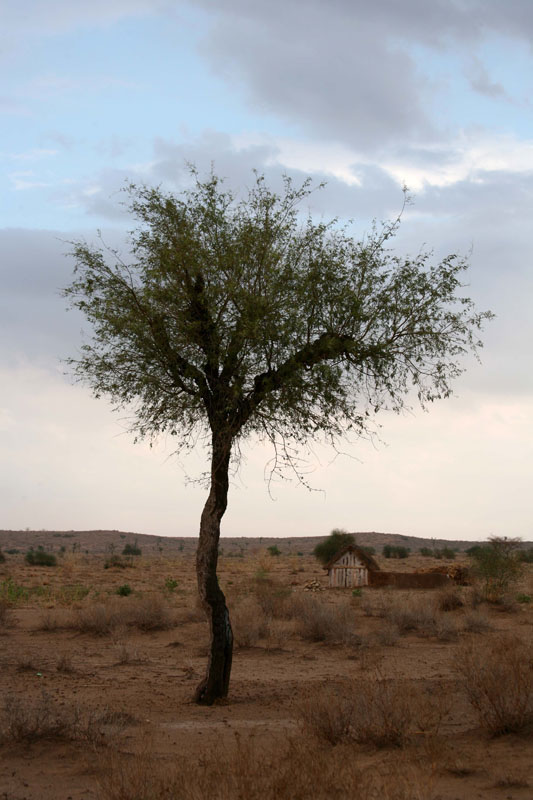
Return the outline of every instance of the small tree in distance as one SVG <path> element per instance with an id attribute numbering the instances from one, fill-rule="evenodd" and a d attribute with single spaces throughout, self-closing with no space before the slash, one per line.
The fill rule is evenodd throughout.
<path id="1" fill-rule="evenodd" d="M 327 538 L 323 541 L 316 545 L 313 551 L 314 556 L 323 564 L 327 564 L 335 554 L 345 547 L 351 544 L 355 544 L 355 536 L 341 529 L 333 529 Z"/>
<path id="2" fill-rule="evenodd" d="M 91 386 L 96 397 L 107 395 L 116 407 L 134 408 L 132 427 L 140 437 L 154 438 L 163 433 L 174 435 L 179 446 L 194 447 L 202 435 L 209 449 L 208 497 L 201 516 L 196 565 L 199 595 L 210 624 L 211 640 L 206 677 L 196 689 L 196 700 L 207 705 L 228 694 L 233 645 L 229 613 L 216 575 L 221 520 L 227 508 L 230 462 L 239 460 L 239 442 L 250 436 L 264 437 L 274 445 L 274 475 L 288 467 L 301 477 L 293 449 L 322 436 L 333 444 L 350 431 L 361 434 L 368 430 L 374 414 L 385 407 L 400 412 L 413 386 L 422 404 L 451 395 L 451 383 L 462 371 L 462 355 L 481 346 L 475 334 L 490 314 L 476 312 L 472 301 L 461 295 L 461 275 L 467 263 L 452 255 L 433 265 L 428 254 L 402 258 L 386 249 L 399 221 L 375 230 L 361 242 L 337 225 L 298 217 L 298 206 L 310 193 L 309 180 L 298 188 L 287 177 L 281 195 L 270 190 L 260 174 L 244 199 L 237 200 L 214 174 L 202 181 L 193 169 L 194 187 L 178 197 L 153 188 L 131 186 L 129 207 L 138 225 L 131 233 L 131 253 L 126 261 L 119 252 L 74 241 L 75 278 L 64 293 L 72 305 L 83 312 L 93 327 L 92 339 L 84 344 L 79 358 L 69 360 L 78 378 Z"/>

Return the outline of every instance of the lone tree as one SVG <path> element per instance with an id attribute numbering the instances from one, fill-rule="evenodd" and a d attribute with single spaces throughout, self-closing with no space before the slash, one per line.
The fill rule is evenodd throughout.
<path id="1" fill-rule="evenodd" d="M 324 565 L 328 563 L 334 555 L 346 546 L 356 543 L 354 535 L 343 530 L 339 529 L 333 529 L 327 538 L 316 545 L 313 551 L 313 555 Z"/>
<path id="2" fill-rule="evenodd" d="M 203 182 L 193 169 L 194 187 L 177 197 L 149 187 L 130 186 L 128 206 L 138 225 L 130 234 L 131 257 L 125 262 L 117 251 L 74 241 L 75 277 L 64 293 L 72 306 L 81 310 L 92 325 L 92 338 L 70 362 L 78 378 L 91 386 L 95 396 L 108 395 L 116 407 L 134 407 L 132 427 L 140 437 L 156 437 L 164 431 L 176 436 L 180 446 L 193 446 L 201 433 L 207 437 L 210 455 L 209 492 L 201 517 L 196 566 L 199 595 L 210 623 L 211 641 L 206 676 L 196 689 L 196 701 L 207 705 L 228 694 L 233 640 L 228 611 L 216 574 L 221 520 L 227 507 L 230 460 L 239 458 L 239 442 L 248 436 L 267 437 L 276 447 L 275 471 L 297 465 L 292 456 L 295 447 L 322 436 L 333 443 L 348 432 L 365 433 L 374 413 L 384 408 L 402 410 L 413 386 L 421 404 L 451 395 L 451 382 L 462 372 L 462 355 L 481 346 L 476 334 L 489 314 L 476 312 L 472 301 L 460 295 L 465 261 L 452 255 L 432 266 L 429 253 L 406 259 L 392 254 L 386 245 L 397 229 L 398 221 L 374 230 L 364 241 L 355 241 L 345 227 L 298 216 L 298 206 L 311 192 L 309 181 L 296 188 L 288 177 L 280 194 L 273 193 L 259 174 L 244 200 L 236 198 L 213 173 Z"/>

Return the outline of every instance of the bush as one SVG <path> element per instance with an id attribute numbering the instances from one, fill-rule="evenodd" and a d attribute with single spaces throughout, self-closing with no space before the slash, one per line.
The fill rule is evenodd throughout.
<path id="1" fill-rule="evenodd" d="M 522 565 L 518 549 L 519 545 L 519 539 L 509 539 L 505 537 L 493 537 L 487 545 L 479 546 L 470 549 L 470 554 L 475 562 L 475 572 L 483 583 L 485 597 L 490 601 L 499 602 L 511 585 L 517 581 L 522 572 Z"/>
<path id="2" fill-rule="evenodd" d="M 123 584 L 117 588 L 116 593 L 120 596 L 129 596 L 132 592 L 133 591 L 130 585 L 128 584 Z"/>
<path id="3" fill-rule="evenodd" d="M 365 678 L 356 680 L 342 687 L 323 687 L 300 706 L 300 716 L 304 729 L 320 740 L 336 745 L 345 741 L 372 745 L 377 747 L 401 746 L 415 733 L 436 732 L 445 712 L 440 700 L 414 691 L 403 683 L 382 678 L 378 675 L 376 679 Z"/>
<path id="4" fill-rule="evenodd" d="M 179 581 L 174 579 L 170 577 L 165 578 L 164 586 L 165 590 L 169 592 L 173 592 L 179 585 Z"/>
<path id="5" fill-rule="evenodd" d="M 124 569 L 129 566 L 117 555 L 111 555 L 104 563 L 104 569 L 115 568 Z"/>
<path id="6" fill-rule="evenodd" d="M 323 564 L 327 564 L 335 554 L 348 545 L 355 544 L 355 537 L 351 534 L 339 529 L 334 529 L 324 541 L 317 544 L 313 551 L 314 556 Z"/>
<path id="7" fill-rule="evenodd" d="M 388 559 L 390 558 L 403 559 L 408 557 L 410 552 L 409 548 L 402 546 L 384 545 L 382 552 L 383 556 Z"/>
<path id="8" fill-rule="evenodd" d="M 269 628 L 267 617 L 265 615 L 256 599 L 252 597 L 246 597 L 234 610 L 232 614 L 232 625 L 235 645 L 241 648 L 255 646 L 259 640 L 267 636 Z"/>
<path id="9" fill-rule="evenodd" d="M 464 647 L 456 664 L 456 670 L 461 679 L 468 699 L 477 714 L 479 721 L 492 736 L 515 732 L 521 732 L 533 725 L 533 648 L 516 637 L 502 636 L 497 640 L 481 645 Z"/>
<path id="10" fill-rule="evenodd" d="M 4 563 L 6 560 L 6 558 L 0 547 L 0 563 Z"/>
<path id="11" fill-rule="evenodd" d="M 267 549 L 270 555 L 273 556 L 277 556 L 281 555 L 281 551 L 279 549 L 277 545 L 272 545 L 267 548 Z"/>
<path id="12" fill-rule="evenodd" d="M 359 645 L 360 639 L 355 632 L 355 621 L 353 609 L 347 604 L 343 606 L 333 606 L 306 595 L 299 599 L 299 612 L 297 616 L 297 631 L 304 640 L 312 642 L 327 642 L 331 644 L 338 644 Z"/>
<path id="13" fill-rule="evenodd" d="M 57 566 L 57 560 L 54 555 L 41 549 L 36 550 L 30 549 L 25 556 L 26 563 L 33 566 Z"/>
<path id="14" fill-rule="evenodd" d="M 122 551 L 122 555 L 127 556 L 142 556 L 142 551 L 137 545 L 137 541 L 133 544 L 126 544 Z"/>

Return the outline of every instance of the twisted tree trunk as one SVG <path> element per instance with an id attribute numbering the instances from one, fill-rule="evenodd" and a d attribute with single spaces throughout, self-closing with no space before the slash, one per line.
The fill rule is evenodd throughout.
<path id="1" fill-rule="evenodd" d="M 220 533 L 220 523 L 227 506 L 229 464 L 232 440 L 228 435 L 213 433 L 212 440 L 211 480 L 210 491 L 201 516 L 200 533 L 196 563 L 198 589 L 201 602 L 209 621 L 211 638 L 206 676 L 196 688 L 194 699 L 197 703 L 210 705 L 217 699 L 226 697 L 228 693 L 233 651 L 233 635 L 224 595 L 219 585 L 217 576 L 218 548 Z"/>

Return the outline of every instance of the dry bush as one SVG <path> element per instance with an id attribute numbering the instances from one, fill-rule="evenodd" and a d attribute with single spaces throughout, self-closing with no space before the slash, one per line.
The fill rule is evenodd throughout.
<path id="1" fill-rule="evenodd" d="M 477 609 L 473 609 L 465 613 L 464 620 L 464 626 L 465 630 L 474 633 L 483 633 L 493 629 L 493 626 L 487 614 Z"/>
<path id="2" fill-rule="evenodd" d="M 56 664 L 56 671 L 61 672 L 59 673 L 67 674 L 75 672 L 71 657 L 65 653 L 58 657 Z"/>
<path id="3" fill-rule="evenodd" d="M 34 656 L 28 653 L 22 653 L 17 657 L 16 664 L 16 670 L 19 672 L 23 672 L 27 671 L 36 672 L 38 669 L 35 662 Z"/>
<path id="4" fill-rule="evenodd" d="M 392 646 L 396 644 L 400 636 L 400 632 L 398 627 L 393 621 L 385 621 L 374 634 L 376 642 L 383 646 Z"/>
<path id="5" fill-rule="evenodd" d="M 304 640 L 312 642 L 327 642 L 331 644 L 345 644 L 357 646 L 361 641 L 355 631 L 355 619 L 353 609 L 349 604 L 341 605 L 330 605 L 322 600 L 304 594 L 300 599 L 299 606 L 299 615 L 297 619 L 297 631 Z"/>
<path id="6" fill-rule="evenodd" d="M 400 633 L 404 634 L 410 632 L 415 632 L 419 635 L 424 636 L 432 636 L 436 634 L 437 621 L 435 608 L 424 597 L 402 596 L 398 596 L 396 603 L 390 607 L 387 616 L 390 621 L 397 625 Z"/>
<path id="7" fill-rule="evenodd" d="M 459 628 L 456 620 L 446 615 L 441 614 L 436 616 L 435 621 L 435 630 L 434 634 L 439 641 L 446 642 L 454 641 L 458 638 Z"/>
<path id="8" fill-rule="evenodd" d="M 0 597 L 0 630 L 5 629 L 10 625 L 12 621 L 11 614 L 11 610 L 8 603 L 7 599 Z"/>
<path id="9" fill-rule="evenodd" d="M 83 741 L 94 746 L 107 743 L 106 736 L 111 741 L 129 725 L 135 724 L 136 720 L 125 712 L 111 710 L 107 708 L 97 711 L 82 713 L 78 707 L 68 708 L 59 705 L 44 689 L 39 695 L 31 697 L 10 695 L 5 700 L 0 713 L 0 742 L 22 742 L 29 743 L 41 740 L 56 740 Z"/>
<path id="10" fill-rule="evenodd" d="M 378 672 L 375 678 L 361 678 L 341 687 L 323 687 L 300 704 L 300 718 L 304 731 L 320 740 L 333 744 L 349 741 L 381 747 L 392 746 L 402 746 L 413 733 L 436 733 L 447 711 L 440 697 L 428 694 L 415 693 L 413 689 L 403 683 L 383 679 Z"/>
<path id="11" fill-rule="evenodd" d="M 441 590 L 436 597 L 436 606 L 440 612 L 447 612 L 454 611 L 464 606 L 464 602 L 461 591 L 456 587 L 448 587 Z"/>
<path id="12" fill-rule="evenodd" d="M 289 621 L 276 619 L 269 622 L 266 640 L 266 645 L 267 649 L 273 651 L 278 650 L 283 650 L 294 632 L 294 625 L 293 621 Z"/>
<path id="13" fill-rule="evenodd" d="M 3 708 L 0 714 L 0 739 L 4 742 L 30 742 L 45 739 L 72 738 L 78 724 L 78 715 L 76 710 L 68 710 L 57 706 L 49 695 L 44 690 L 38 698 L 23 698 L 11 695 L 5 699 Z"/>
<path id="14" fill-rule="evenodd" d="M 509 636 L 501 636 L 474 648 L 471 643 L 462 647 L 456 667 L 469 701 L 477 714 L 480 724 L 492 735 L 499 735 L 512 732 L 524 731 L 533 725 L 533 647 L 517 638 Z"/>
<path id="15" fill-rule="evenodd" d="M 125 621 L 127 625 L 137 628 L 142 631 L 150 631 L 170 629 L 174 623 L 168 608 L 164 603 L 162 597 L 156 594 L 148 594 L 148 595 L 132 599 L 128 604 L 125 617 Z"/>
<path id="16" fill-rule="evenodd" d="M 225 742 L 199 759 L 184 759 L 170 766 L 149 752 L 127 757 L 116 753 L 109 753 L 102 772 L 99 800 L 225 800 L 329 800 L 333 797 L 356 797 L 360 800 L 432 800 L 433 795 L 421 777 L 398 765 L 369 769 L 363 772 L 357 763 L 351 747 L 338 746 L 331 748 L 313 740 L 290 737 L 268 748 L 252 739 L 244 742 L 237 735 L 234 741 Z"/>
<path id="17" fill-rule="evenodd" d="M 252 597 L 246 597 L 238 604 L 232 613 L 232 626 L 235 645 L 242 648 L 256 645 L 259 640 L 267 636 L 269 629 L 269 622 L 257 600 Z"/>
<path id="18" fill-rule="evenodd" d="M 141 656 L 136 648 L 131 647 L 124 643 L 117 643 L 115 650 L 117 658 L 117 665 L 140 664 L 145 663 L 146 659 Z"/>
<path id="19" fill-rule="evenodd" d="M 379 591 L 375 590 L 371 592 L 364 592 L 360 602 L 360 608 L 366 616 L 373 617 L 384 618 L 390 616 L 394 601 L 392 591 L 387 589 Z"/>
<path id="20" fill-rule="evenodd" d="M 133 627 L 143 631 L 165 630 L 173 626 L 174 622 L 168 609 L 159 595 L 149 594 L 145 596 L 132 598 L 113 598 L 104 602 L 87 605 L 75 611 L 70 625 L 80 632 L 103 636 L 113 634 L 117 629 Z"/>
<path id="21" fill-rule="evenodd" d="M 252 588 L 254 595 L 260 605 L 263 612 L 267 617 L 277 619 L 286 619 L 291 617 L 291 601 L 292 590 L 285 585 L 271 578 L 265 577 L 256 578 Z"/>

